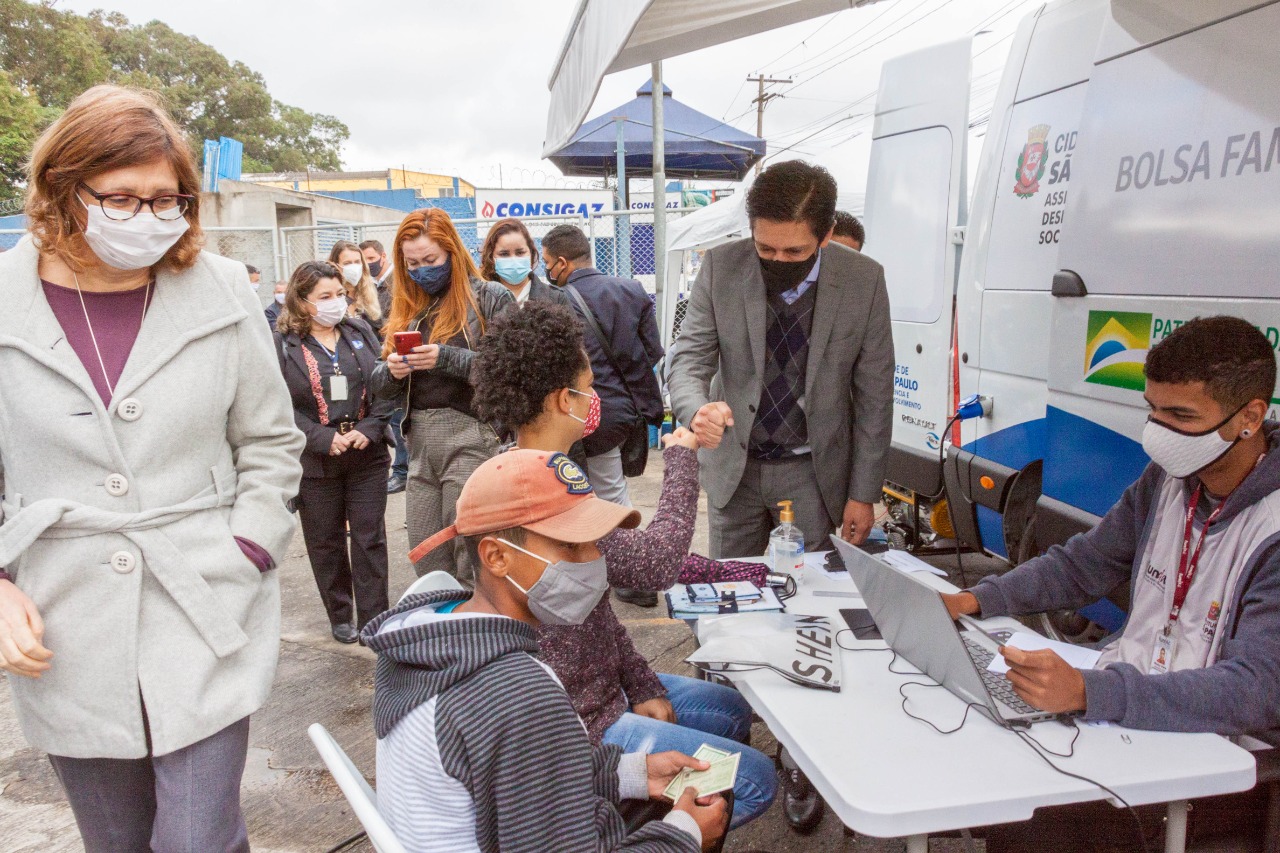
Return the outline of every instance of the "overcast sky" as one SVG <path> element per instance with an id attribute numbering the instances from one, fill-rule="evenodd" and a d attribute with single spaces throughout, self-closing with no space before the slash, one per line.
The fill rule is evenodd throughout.
<path id="1" fill-rule="evenodd" d="M 329 0 L 220 0 L 216 3 L 156 0 L 60 0 L 57 8 L 84 13 L 103 7 L 123 13 L 135 24 L 156 18 L 262 73 L 275 98 L 307 110 L 337 115 L 352 131 L 341 159 L 348 170 L 399 167 L 458 175 L 480 186 L 498 186 L 500 165 L 506 186 L 571 185 L 540 155 L 549 98 L 546 81 L 578 0 L 362 0 L 358 3 Z M 981 117 L 989 103 L 1018 20 L 1041 5 L 1035 0 L 886 0 L 868 7 L 841 12 L 665 61 L 664 76 L 675 97 L 691 107 L 755 133 L 754 86 L 744 78 L 758 72 L 796 82 L 772 88 L 786 96 L 769 104 L 764 123 L 770 152 L 798 143 L 786 156 L 804 156 L 833 170 L 844 193 L 863 190 L 869 152 L 870 114 L 882 61 L 908 50 L 987 28 L 975 41 L 974 113 Z M 595 115 L 630 100 L 648 77 L 647 66 L 607 76 L 590 114 Z"/>

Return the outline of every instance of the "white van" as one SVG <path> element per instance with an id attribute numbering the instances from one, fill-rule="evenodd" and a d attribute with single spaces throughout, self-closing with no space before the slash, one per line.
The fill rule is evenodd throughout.
<path id="1" fill-rule="evenodd" d="M 926 542 L 938 533 L 1016 563 L 1095 524 L 1148 463 L 1139 443 L 1146 412 L 1142 364 L 1149 346 L 1195 315 L 1234 314 L 1247 318 L 1280 350 L 1280 63 L 1271 38 L 1280 28 L 1280 3 L 1236 0 L 1055 0 L 1028 16 L 1017 30 L 983 142 L 970 208 L 965 191 L 971 40 L 943 44 L 886 63 L 880 88 L 867 197 L 868 249 L 887 268 L 897 357 L 895 427 L 886 494 L 896 515 Z M 947 429 L 960 399 L 981 394 L 986 413 Z"/>

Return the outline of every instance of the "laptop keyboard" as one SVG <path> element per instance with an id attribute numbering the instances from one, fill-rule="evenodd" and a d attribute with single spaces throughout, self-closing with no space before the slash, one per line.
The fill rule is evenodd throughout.
<path id="1" fill-rule="evenodd" d="M 967 634 L 962 633 L 961 637 L 970 656 L 977 666 L 985 685 L 994 698 L 1019 714 L 1032 714 L 1039 713 L 1037 709 L 1029 705 L 1016 694 L 1011 683 L 1003 674 L 990 671 L 987 667 L 994 658 L 995 653 Z"/>

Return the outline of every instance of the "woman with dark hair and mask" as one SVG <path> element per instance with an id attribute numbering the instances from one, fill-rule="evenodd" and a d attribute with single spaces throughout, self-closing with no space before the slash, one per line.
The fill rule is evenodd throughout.
<path id="1" fill-rule="evenodd" d="M 481 275 L 484 279 L 501 283 L 513 294 L 518 305 L 523 306 L 529 301 L 545 301 L 572 309 L 572 303 L 560 287 L 543 281 L 532 269 L 539 259 L 538 248 L 524 223 L 515 218 L 505 218 L 492 225 L 481 249 Z"/>
<path id="2" fill-rule="evenodd" d="M 260 309 L 243 264 L 200 251 L 200 174 L 185 135 L 149 92 L 99 85 L 76 98 L 36 142 L 30 159 L 25 210 L 31 233 L 0 260 L 0 492 L 4 495 L 0 545 L 0 667 L 8 673 L 16 712 L 30 745 L 48 755 L 67 796 L 88 853 L 147 850 L 249 851 L 239 793 L 248 747 L 249 715 L 265 703 L 275 671 L 280 639 L 280 595 L 275 570 L 295 529 L 285 502 L 297 493 L 303 437 L 295 427 Z"/>
<path id="3" fill-rule="evenodd" d="M 276 333 L 277 352 L 294 408 L 295 422 L 307 438 L 297 505 L 311 567 L 336 640 L 343 643 L 356 643 L 358 629 L 388 607 L 388 559 L 385 523 L 387 473 L 390 461 L 384 438 L 392 403 L 371 394 L 370 382 L 378 361 L 381 342 L 363 318 L 348 316 L 341 271 L 331 263 L 312 261 L 301 264 L 291 276 Z"/>
<path id="4" fill-rule="evenodd" d="M 410 457 L 406 493 L 409 542 L 411 547 L 453 523 L 460 491 L 474 470 L 497 452 L 499 440 L 492 426 L 479 420 L 473 411 L 470 372 L 474 350 L 492 320 L 515 302 L 509 290 L 495 283 L 483 281 L 451 219 L 444 211 L 432 208 L 411 212 L 400 224 L 393 245 L 394 281 L 390 314 L 384 327 L 383 361 L 374 372 L 374 394 L 398 403 L 406 411 L 403 426 Z M 475 580 L 471 560 L 461 542 L 454 547 L 438 549 L 414 565 L 419 576 L 435 570 L 447 571 L 469 586 Z M 416 332 L 422 341 L 404 356 L 397 352 L 396 334 Z"/>

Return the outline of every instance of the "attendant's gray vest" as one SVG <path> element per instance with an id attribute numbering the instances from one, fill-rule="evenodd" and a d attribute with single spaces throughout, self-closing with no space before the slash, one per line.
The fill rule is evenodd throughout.
<path id="1" fill-rule="evenodd" d="M 1240 578 L 1259 546 L 1280 531 L 1280 491 L 1274 491 L 1224 522 L 1212 524 L 1201 551 L 1198 568 L 1173 631 L 1174 655 L 1170 671 L 1204 668 L 1218 661 L 1224 632 L 1218 629 L 1229 624 Z M 1128 663 L 1145 673 L 1151 669 L 1157 636 L 1164 630 L 1171 608 L 1183 541 L 1187 502 L 1184 480 L 1167 476 L 1155 497 L 1152 508 L 1153 521 L 1134 588 L 1130 617 L 1122 634 L 1106 646 L 1097 666 L 1118 662 Z M 1193 524 L 1192 549 L 1199 539 L 1203 527 L 1199 519 Z"/>

